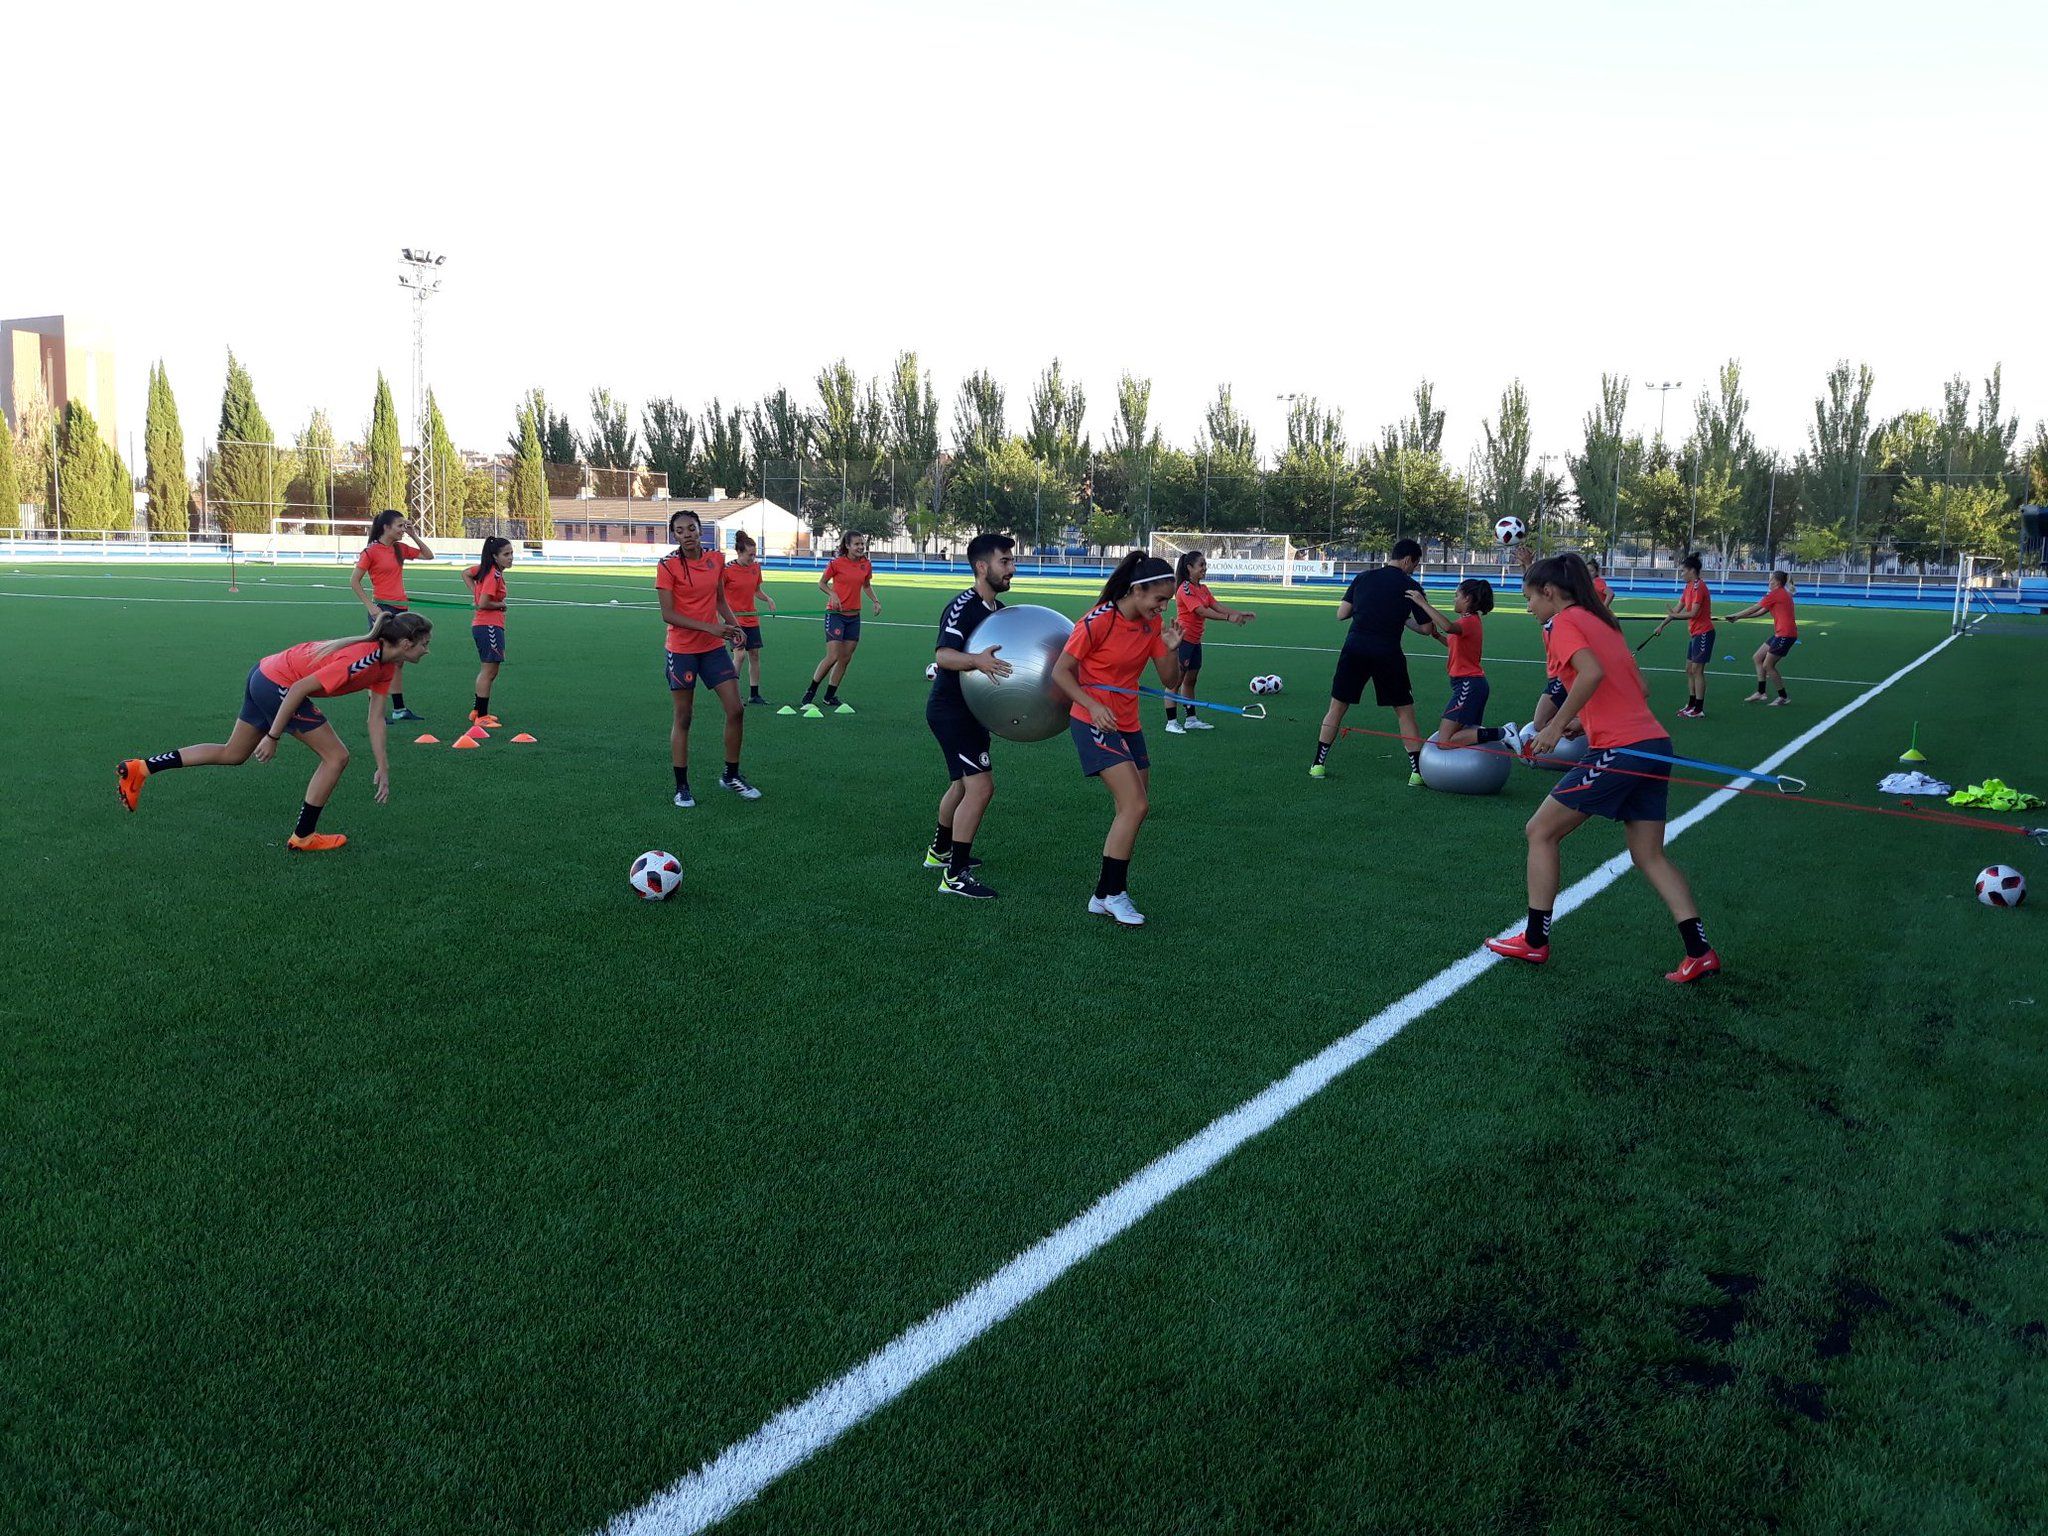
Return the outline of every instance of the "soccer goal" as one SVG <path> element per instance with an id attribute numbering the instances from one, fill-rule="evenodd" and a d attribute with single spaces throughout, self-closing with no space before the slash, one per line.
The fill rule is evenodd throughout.
<path id="1" fill-rule="evenodd" d="M 1152 532 L 1147 553 L 1174 563 L 1183 553 L 1198 552 L 1207 555 L 1209 575 L 1220 577 L 1276 580 L 1283 586 L 1292 586 L 1298 575 L 1313 574 L 1304 568 L 1305 564 L 1327 566 L 1328 562 L 1302 562 L 1287 535 L 1259 533 L 1205 533 L 1189 531 Z"/>
<path id="2" fill-rule="evenodd" d="M 250 557 L 261 563 L 327 563 L 352 565 L 369 540 L 372 523 L 367 520 L 336 520 L 314 519 L 303 516 L 273 516 L 261 547 Z"/>

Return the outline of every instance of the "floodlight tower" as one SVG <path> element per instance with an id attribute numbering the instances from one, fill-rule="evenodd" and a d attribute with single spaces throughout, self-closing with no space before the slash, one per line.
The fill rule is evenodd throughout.
<path id="1" fill-rule="evenodd" d="M 412 479 L 415 522 L 423 529 L 432 531 L 436 502 L 436 493 L 429 427 L 428 394 L 424 364 L 424 318 L 426 303 L 443 286 L 439 270 L 447 259 L 423 248 L 408 247 L 401 250 L 402 271 L 398 282 L 411 292 L 413 317 L 412 390 L 416 445 Z"/>
<path id="2" fill-rule="evenodd" d="M 1673 380 L 1653 383 L 1647 382 L 1641 386 L 1646 389 L 1658 391 L 1660 396 L 1659 417 L 1659 425 L 1656 440 L 1661 444 L 1664 436 L 1665 408 L 1669 392 L 1681 386 L 1682 381 Z"/>

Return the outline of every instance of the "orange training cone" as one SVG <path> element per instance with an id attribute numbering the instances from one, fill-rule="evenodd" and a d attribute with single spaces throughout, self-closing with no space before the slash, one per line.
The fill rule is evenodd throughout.
<path id="1" fill-rule="evenodd" d="M 475 740 L 467 736 L 458 738 L 450 744 L 453 749 L 477 749 L 479 745 Z"/>
<path id="2" fill-rule="evenodd" d="M 527 733 L 520 733 L 511 738 L 514 743 L 535 743 L 537 738 Z"/>
<path id="3" fill-rule="evenodd" d="M 439 744 L 439 739 L 431 734 L 424 734 L 424 733 L 414 739 L 414 744 Z"/>

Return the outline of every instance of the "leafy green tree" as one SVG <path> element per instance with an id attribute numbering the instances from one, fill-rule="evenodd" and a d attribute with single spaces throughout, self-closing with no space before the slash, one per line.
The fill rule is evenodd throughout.
<path id="1" fill-rule="evenodd" d="M 371 516 L 388 509 L 402 509 L 407 506 L 406 473 L 399 423 L 388 382 L 379 371 L 367 441 L 369 468 L 367 509 Z"/>
<path id="2" fill-rule="evenodd" d="M 1731 358 L 1719 369 L 1715 389 L 1703 390 L 1695 405 L 1695 428 L 1688 450 L 1693 476 L 1692 543 L 1725 543 L 1739 533 L 1744 502 L 1742 477 L 1755 457 L 1755 440 L 1746 420 L 1749 403 L 1742 386 L 1740 362 Z"/>
<path id="3" fill-rule="evenodd" d="M 430 388 L 427 397 L 429 463 L 433 479 L 433 503 L 430 534 L 445 537 L 461 537 L 464 533 L 463 519 L 464 489 L 468 470 L 451 437 L 436 398 Z"/>
<path id="4" fill-rule="evenodd" d="M 1533 522 L 1540 488 L 1528 471 L 1532 442 L 1529 406 L 1525 390 L 1517 378 L 1504 390 L 1496 421 L 1481 421 L 1484 444 L 1480 464 L 1479 502 L 1489 520 L 1514 515 Z"/>
<path id="5" fill-rule="evenodd" d="M 1176 501 L 1185 512 L 1171 521 L 1156 513 L 1154 527 L 1170 527 L 1174 521 L 1205 529 L 1244 531 L 1260 526 L 1264 495 L 1264 479 L 1259 469 L 1255 428 L 1235 405 L 1231 384 L 1223 383 L 1205 410 L 1185 482 L 1175 477 Z M 1185 515 L 1199 505 L 1198 517 Z"/>
<path id="6" fill-rule="evenodd" d="M 148 524 L 153 533 L 183 533 L 189 528 L 190 486 L 182 429 L 164 365 L 159 361 L 150 369 L 145 422 L 145 487 L 148 498 Z"/>
<path id="7" fill-rule="evenodd" d="M 296 440 L 298 474 L 287 494 L 294 507 L 305 511 L 309 527 L 329 523 L 332 515 L 336 441 L 330 420 L 324 410 L 315 409 Z"/>
<path id="8" fill-rule="evenodd" d="M 278 477 L 278 455 L 272 430 L 257 401 L 249 373 L 230 350 L 208 492 L 217 507 L 220 526 L 236 533 L 266 533 L 278 511 L 283 486 Z"/>
<path id="9" fill-rule="evenodd" d="M 575 435 L 566 415 L 554 411 L 549 407 L 544 390 L 534 387 L 523 397 L 515 413 L 515 425 L 508 437 L 508 447 L 515 458 L 519 452 L 520 428 L 518 422 L 521 413 L 532 415 L 540 440 L 544 463 L 570 465 L 577 462 L 577 445 Z"/>
<path id="10" fill-rule="evenodd" d="M 1340 408 L 1325 409 L 1315 397 L 1301 394 L 1291 402 L 1286 427 L 1286 441 L 1274 473 L 1266 485 L 1264 520 L 1268 530 L 1316 539 L 1356 538 L 1367 502 L 1361 479 L 1354 470 Z"/>
<path id="11" fill-rule="evenodd" d="M 637 460 L 640 445 L 625 402 L 614 399 L 608 388 L 599 387 L 590 393 L 592 431 L 581 442 L 585 461 L 596 468 L 631 469 Z"/>
<path id="12" fill-rule="evenodd" d="M 1801 566 L 1818 567 L 1839 558 L 1847 549 L 1847 540 L 1837 527 L 1818 523 L 1800 527 L 1789 543 L 1794 561 Z"/>
<path id="13" fill-rule="evenodd" d="M 929 372 L 920 369 L 917 353 L 908 350 L 897 355 L 888 388 L 886 447 L 888 454 L 916 471 L 928 466 L 939 456 L 939 406 Z"/>
<path id="14" fill-rule="evenodd" d="M 1056 357 L 1035 383 L 1028 401 L 1028 426 L 1025 440 L 1032 456 L 1063 474 L 1076 474 L 1089 455 L 1088 443 L 1081 430 L 1085 414 L 1085 392 L 1080 384 L 1067 385 Z"/>
<path id="15" fill-rule="evenodd" d="M 1113 491 L 1105 492 L 1104 477 L 1098 473 L 1096 490 L 1105 504 L 1130 513 L 1130 528 L 1123 539 L 1110 539 L 1109 543 L 1127 543 L 1149 532 L 1152 526 L 1152 483 L 1163 448 L 1162 433 L 1148 421 L 1153 381 L 1124 372 L 1118 382 L 1116 415 L 1108 434 L 1109 467 L 1115 483 Z"/>
<path id="16" fill-rule="evenodd" d="M 1914 477 L 1906 480 L 1897 497 L 1897 526 L 1893 536 L 1901 553 L 1925 566 L 1926 562 L 1951 550 L 2012 560 L 2017 554 L 2018 519 L 2013 515 L 2005 485 L 1998 481 L 1936 480 Z"/>
<path id="17" fill-rule="evenodd" d="M 957 394 L 953 411 L 954 449 L 964 459 L 984 458 L 994 453 L 1007 438 L 1005 391 L 989 372 L 977 369 L 964 379 Z"/>
<path id="18" fill-rule="evenodd" d="M 747 465 L 742 410 L 737 405 L 728 409 L 714 396 L 703 414 L 701 433 L 704 477 L 708 485 L 735 494 L 743 490 L 747 482 Z"/>
<path id="19" fill-rule="evenodd" d="M 554 532 L 541 439 L 530 407 L 522 406 L 519 415 L 518 444 L 512 476 L 508 489 L 508 513 L 525 538 L 540 540 L 552 539 Z"/>
<path id="20" fill-rule="evenodd" d="M 1088 543 L 1097 549 L 1098 553 L 1106 553 L 1111 546 L 1126 546 L 1133 543 L 1135 535 L 1132 519 L 1124 515 L 1099 509 L 1087 517 L 1082 531 Z"/>
<path id="21" fill-rule="evenodd" d="M 1807 524 L 1839 529 L 1852 522 L 1860 513 L 1862 483 L 1872 449 L 1869 401 L 1875 378 L 1867 365 L 1852 366 L 1844 359 L 1829 371 L 1823 394 L 1816 398 L 1814 419 L 1808 428 L 1808 447 L 1800 462 L 1800 498 Z"/>
<path id="22" fill-rule="evenodd" d="M 648 402 L 641 411 L 641 428 L 646 447 L 648 468 L 665 476 L 670 495 L 678 497 L 702 496 L 705 489 L 697 459 L 696 442 L 697 426 L 690 413 L 676 405 L 671 397 L 663 397 Z"/>
<path id="23" fill-rule="evenodd" d="M 116 530 L 131 530 L 135 527 L 134 479 L 116 451 L 108 448 L 103 455 L 108 528 Z"/>
<path id="24" fill-rule="evenodd" d="M 481 536 L 487 532 L 503 533 L 504 494 L 490 469 L 479 465 L 466 468 L 459 490 L 461 523 L 468 536 Z"/>
<path id="25" fill-rule="evenodd" d="M 2024 467 L 2029 499 L 2036 504 L 2048 503 L 2048 421 L 2039 421 L 2024 457 Z"/>
<path id="26" fill-rule="evenodd" d="M 1582 451 L 1567 457 L 1567 465 L 1582 516 L 1600 530 L 1603 538 L 1618 526 L 1622 479 L 1637 466 L 1625 462 L 1633 456 L 1639 463 L 1642 447 L 1640 439 L 1628 439 L 1624 427 L 1630 388 L 1629 376 L 1602 373 L 1600 403 L 1584 417 Z"/>
<path id="27" fill-rule="evenodd" d="M 786 388 L 780 387 L 752 407 L 748 429 L 753 453 L 753 479 L 749 489 L 801 515 L 798 463 L 809 449 L 812 427 L 808 414 L 795 404 Z"/>
<path id="28" fill-rule="evenodd" d="M 4 418 L 0 418 L 0 526 L 12 529 L 18 526 L 18 509 L 22 501 L 21 488 L 18 478 L 13 434 Z"/>
<path id="29" fill-rule="evenodd" d="M 113 526 L 107 459 L 111 455 L 89 410 L 79 401 L 70 401 L 64 408 L 60 428 L 58 458 L 58 508 L 64 530 L 100 534 Z"/>
<path id="30" fill-rule="evenodd" d="M 43 509 L 45 524 L 53 523 L 52 501 L 55 484 L 57 424 L 39 377 L 32 377 L 17 388 L 14 451 L 18 495 Z M 4 430 L 5 422 L 0 420 L 0 430 Z"/>
<path id="31" fill-rule="evenodd" d="M 854 495 L 867 497 L 882 456 L 887 433 L 887 414 L 874 381 L 861 382 L 843 358 L 821 369 L 815 380 L 820 405 L 811 420 L 814 452 L 839 476 L 842 499 Z M 834 525 L 846 530 L 835 514 Z"/>
<path id="32" fill-rule="evenodd" d="M 1677 547 L 1682 544 L 1691 520 L 1691 488 L 1679 472 L 1668 446 L 1659 438 L 1643 453 L 1638 471 L 1624 479 L 1621 501 L 1624 528 L 1648 539 L 1652 560 L 1660 549 Z"/>
<path id="33" fill-rule="evenodd" d="M 1040 461 L 1022 438 L 1008 438 L 959 468 L 949 481 L 947 506 L 953 526 L 972 532 L 1011 532 L 1032 547 L 1040 546 L 1073 523 L 1080 501 L 1078 479 Z"/>

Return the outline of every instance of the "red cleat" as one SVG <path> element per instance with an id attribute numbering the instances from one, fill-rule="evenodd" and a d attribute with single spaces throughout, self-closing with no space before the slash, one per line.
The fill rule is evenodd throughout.
<path id="1" fill-rule="evenodd" d="M 117 793 L 129 812 L 135 812 L 138 808 L 140 792 L 149 773 L 146 762 L 141 759 L 124 760 L 117 767 Z"/>
<path id="2" fill-rule="evenodd" d="M 1719 972 L 1722 967 L 1717 953 L 1710 949 L 1705 955 L 1697 957 L 1687 956 L 1675 971 L 1666 974 L 1665 979 L 1669 982 L 1680 984 L 1690 983 Z"/>
<path id="3" fill-rule="evenodd" d="M 1549 945 L 1534 946 L 1528 943 L 1525 934 L 1518 934 L 1510 938 L 1490 938 L 1485 941 L 1485 948 L 1498 955 L 1539 965 L 1548 961 Z"/>

